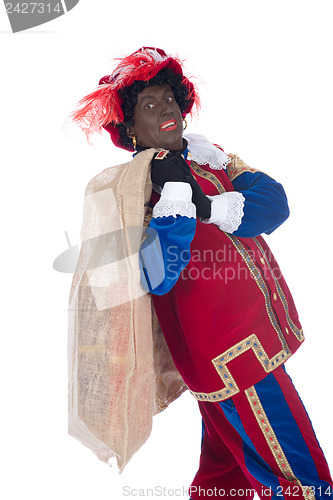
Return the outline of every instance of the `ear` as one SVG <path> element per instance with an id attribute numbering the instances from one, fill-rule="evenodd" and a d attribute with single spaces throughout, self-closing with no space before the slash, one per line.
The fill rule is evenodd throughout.
<path id="1" fill-rule="evenodd" d="M 127 135 L 131 138 L 135 137 L 135 133 L 134 128 L 133 126 L 128 126 L 126 130 Z"/>

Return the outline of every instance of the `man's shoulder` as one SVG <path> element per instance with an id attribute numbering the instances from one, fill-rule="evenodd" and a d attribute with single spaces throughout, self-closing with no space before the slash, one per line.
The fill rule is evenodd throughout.
<path id="1" fill-rule="evenodd" d="M 238 176 L 245 172 L 255 173 L 260 171 L 256 169 L 251 167 L 243 161 L 240 157 L 235 154 L 228 153 L 228 155 L 231 160 L 227 167 L 227 171 L 229 178 L 231 181 L 235 180 Z"/>

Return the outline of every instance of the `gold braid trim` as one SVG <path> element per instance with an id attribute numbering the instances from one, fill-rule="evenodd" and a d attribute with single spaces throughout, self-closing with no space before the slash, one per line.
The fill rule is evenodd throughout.
<path id="1" fill-rule="evenodd" d="M 242 257 L 245 263 L 253 277 L 264 297 L 266 309 L 268 316 L 273 327 L 278 335 L 279 339 L 281 342 L 282 347 L 286 350 L 286 354 L 290 354 L 290 350 L 288 344 L 280 327 L 273 308 L 271 303 L 270 294 L 265 281 L 259 270 L 255 264 L 249 252 L 247 252 L 245 248 L 239 239 L 233 235 L 225 233 L 227 237 L 231 240 L 237 250 Z"/>
<path id="2" fill-rule="evenodd" d="M 222 401 L 231 397 L 241 391 L 240 390 L 227 365 L 231 361 L 251 349 L 260 363 L 265 372 L 269 373 L 286 361 L 291 356 L 291 352 L 284 349 L 274 355 L 270 359 L 258 338 L 255 334 L 251 334 L 246 338 L 236 344 L 223 353 L 211 360 L 218 374 L 224 383 L 224 387 L 217 391 L 206 393 L 190 391 L 193 397 L 200 401 Z"/>
<path id="3" fill-rule="evenodd" d="M 246 390 L 245 393 L 258 424 L 263 434 L 275 460 L 275 461 L 283 475 L 287 480 L 293 483 L 301 488 L 304 498 L 308 500 L 315 497 L 312 487 L 304 486 L 295 475 L 276 436 L 274 431 L 268 419 L 254 386 Z"/>
<path id="4" fill-rule="evenodd" d="M 227 171 L 230 181 L 232 181 L 237 177 L 243 173 L 245 172 L 249 172 L 253 173 L 261 171 L 253 168 L 252 168 L 248 165 L 236 155 L 232 154 L 227 155 L 231 158 L 231 162 L 226 167 Z"/>
<path id="5" fill-rule="evenodd" d="M 254 237 L 253 239 L 259 248 L 264 259 L 271 272 L 271 274 L 275 282 L 276 288 L 281 301 L 285 311 L 286 319 L 290 329 L 297 339 L 302 343 L 304 339 L 304 333 L 302 328 L 298 329 L 291 319 L 289 314 L 288 303 L 283 291 L 280 285 L 278 280 L 274 274 L 269 261 L 265 252 L 258 240 Z M 290 333 L 287 329 L 285 333 Z"/>
<path id="6" fill-rule="evenodd" d="M 193 171 L 196 175 L 208 180 L 208 181 L 212 182 L 217 189 L 220 194 L 226 191 L 222 184 L 219 180 L 211 171 L 207 171 L 202 168 L 196 163 L 193 161 L 191 161 L 191 167 Z"/>

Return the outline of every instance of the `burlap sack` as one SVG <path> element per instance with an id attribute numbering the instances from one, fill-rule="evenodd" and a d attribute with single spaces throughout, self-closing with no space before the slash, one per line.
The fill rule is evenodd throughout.
<path id="1" fill-rule="evenodd" d="M 138 154 L 131 162 L 104 170 L 90 181 L 86 189 L 81 237 L 82 241 L 79 261 L 73 279 L 69 303 L 69 433 L 91 449 L 103 461 L 108 462 L 111 457 L 116 456 L 120 472 L 150 435 L 153 415 L 163 409 L 187 388 L 174 365 L 153 309 L 151 299 L 141 286 L 138 254 L 141 242 L 147 203 L 151 197 L 150 162 L 156 150 L 151 149 Z"/>

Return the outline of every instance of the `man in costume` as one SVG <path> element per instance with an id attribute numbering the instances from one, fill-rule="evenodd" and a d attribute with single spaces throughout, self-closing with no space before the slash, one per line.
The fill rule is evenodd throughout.
<path id="1" fill-rule="evenodd" d="M 250 167 L 234 154 L 226 155 L 221 147 L 196 134 L 183 135 L 183 119 L 199 102 L 198 94 L 192 82 L 184 76 L 181 61 L 159 49 L 144 47 L 132 55 L 121 59 L 113 73 L 101 79 L 97 90 L 81 100 L 72 118 L 89 134 L 103 128 L 108 131 L 114 144 L 135 153 L 130 168 L 136 166 L 137 177 L 142 171 L 150 178 L 142 183 L 146 190 L 145 233 L 136 257 L 140 271 L 140 287 L 148 292 L 175 366 L 186 386 L 198 402 L 203 421 L 202 449 L 199 468 L 190 488 L 191 499 L 228 496 L 253 498 L 254 489 L 261 498 L 283 497 L 332 498 L 332 481 L 325 458 L 316 438 L 309 418 L 283 365 L 303 342 L 304 337 L 292 297 L 272 253 L 261 235 L 275 230 L 289 215 L 287 199 L 282 186 L 267 175 Z M 123 229 L 126 225 L 126 208 L 123 201 L 140 196 L 129 188 L 121 190 L 125 177 L 119 178 L 115 186 Z M 112 177 L 109 172 L 91 182 L 86 194 L 105 194 Z M 101 275 L 91 263 L 87 273 L 90 290 Z M 121 372 L 110 372 L 121 386 Z M 103 431 L 92 431 L 93 424 L 84 422 L 95 437 Z M 127 346 L 126 328 L 120 331 Z M 133 385 L 141 377 L 137 372 Z M 82 280 L 83 271 L 74 281 Z M 117 364 L 124 363 L 116 354 Z"/>

